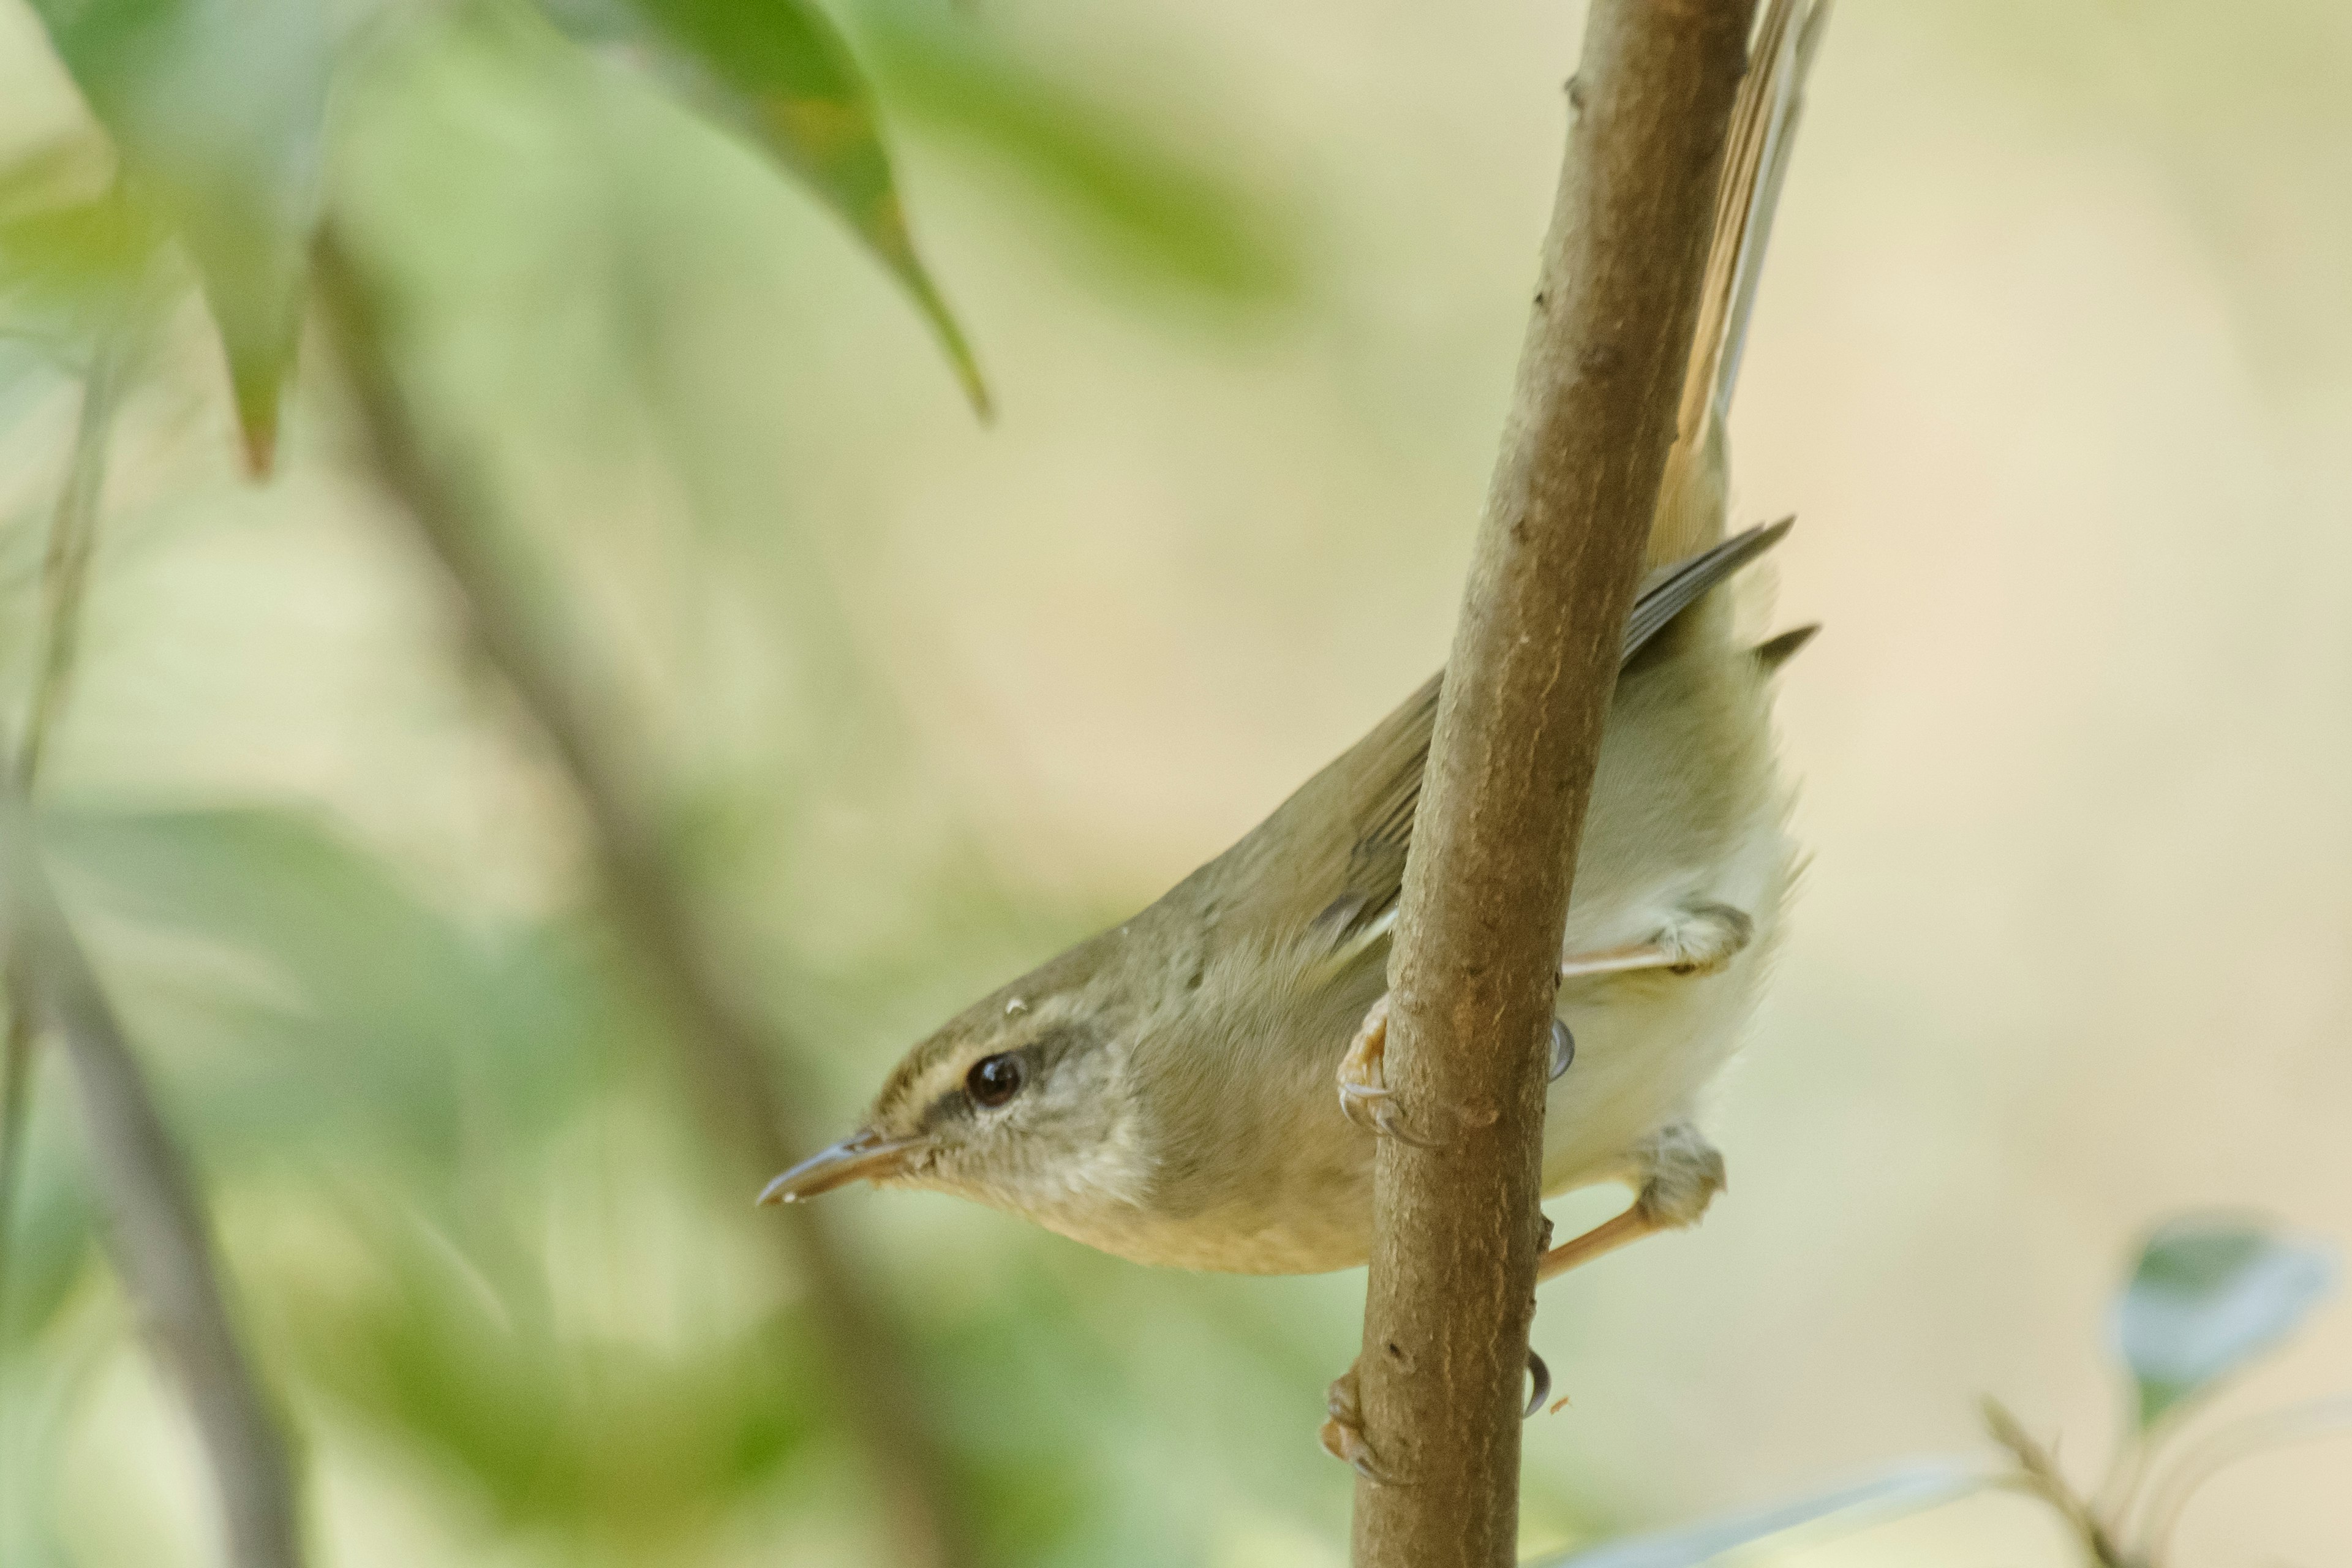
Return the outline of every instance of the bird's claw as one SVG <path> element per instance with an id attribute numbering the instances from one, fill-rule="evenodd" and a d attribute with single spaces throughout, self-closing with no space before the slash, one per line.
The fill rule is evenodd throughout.
<path id="1" fill-rule="evenodd" d="M 1365 1130 L 1387 1136 L 1415 1147 L 1427 1149 L 1440 1146 L 1433 1141 L 1424 1139 L 1405 1129 L 1390 1091 L 1385 1087 L 1343 1079 L 1339 1088 L 1341 1109 L 1348 1119 Z"/>
<path id="2" fill-rule="evenodd" d="M 1319 1444 L 1328 1454 L 1344 1463 L 1370 1485 L 1381 1486 L 1396 1484 L 1378 1468 L 1363 1429 L 1356 1373 L 1352 1368 L 1330 1384 L 1327 1396 L 1328 1417 L 1319 1433 Z"/>
<path id="3" fill-rule="evenodd" d="M 1360 1128 L 1424 1150 L 1441 1146 L 1406 1130 L 1383 1079 L 1385 1044 L 1391 999 L 1385 993 L 1369 1010 L 1338 1071 L 1341 1111 Z"/>
<path id="4" fill-rule="evenodd" d="M 1523 1419 L 1530 1419 L 1541 1411 L 1549 1396 L 1552 1385 L 1550 1373 L 1542 1357 L 1530 1347 L 1528 1355 L 1528 1371 L 1531 1380 L 1531 1393 L 1523 1413 Z"/>

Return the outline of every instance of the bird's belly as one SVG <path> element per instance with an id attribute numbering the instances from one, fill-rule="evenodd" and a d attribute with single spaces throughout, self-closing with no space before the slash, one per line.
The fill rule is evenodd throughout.
<path id="1" fill-rule="evenodd" d="M 1280 1217 L 1216 1212 L 1188 1219 L 1151 1216 L 1101 1226 L 1078 1217 L 1041 1214 L 1030 1216 L 1070 1238 L 1137 1263 L 1192 1270 L 1257 1274 L 1299 1274 L 1327 1272 L 1362 1265 L 1369 1258 L 1370 1195 L 1369 1175 L 1360 1184 L 1330 1191 L 1310 1205 L 1286 1205 Z"/>
<path id="2" fill-rule="evenodd" d="M 1544 1139 L 1544 1190 L 1547 1196 L 1627 1174 L 1631 1152 L 1646 1136 L 1693 1113 L 1701 1092 L 1735 1051 L 1758 989 L 1767 942 L 1759 941 L 1723 972 L 1710 975 L 1678 975 L 1662 972 L 1619 976 L 1563 999 L 1558 1012 L 1577 1039 L 1573 1065 L 1548 1091 Z"/>

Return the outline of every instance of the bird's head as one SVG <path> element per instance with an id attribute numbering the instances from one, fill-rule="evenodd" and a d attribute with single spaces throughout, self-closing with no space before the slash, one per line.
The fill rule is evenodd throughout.
<path id="1" fill-rule="evenodd" d="M 1096 1228 L 1108 1213 L 1143 1203 L 1152 1176 L 1132 1047 L 1139 1013 L 1134 967 L 1121 961 L 1115 930 L 968 1008 L 908 1052 L 888 1077 L 859 1130 L 775 1178 L 761 1201 L 797 1202 L 857 1180 L 951 1193 L 1025 1215 L 1063 1231 Z"/>

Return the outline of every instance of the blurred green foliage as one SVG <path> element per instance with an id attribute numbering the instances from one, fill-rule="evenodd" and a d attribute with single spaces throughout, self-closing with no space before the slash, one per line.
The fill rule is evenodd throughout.
<path id="1" fill-rule="evenodd" d="M 2333 1286 L 2336 1271 L 2333 1257 L 2321 1249 L 2238 1223 L 2183 1219 L 2164 1226 L 2150 1238 L 2114 1312 L 2115 1340 L 2135 1380 L 2139 1428 L 2144 1432 L 2283 1338 Z"/>
<path id="2" fill-rule="evenodd" d="M 735 0 L 631 0 L 641 27 L 618 36 L 654 58 L 656 68 L 768 150 L 832 205 L 908 289 L 939 333 L 976 409 L 985 414 L 989 400 L 972 352 L 936 286 L 917 257 L 870 92 L 830 17 L 810 0 L 781 0 L 757 7 Z M 613 40 L 617 6 L 558 7 L 553 12 L 593 39 Z"/>
<path id="3" fill-rule="evenodd" d="M 320 198 L 324 114 L 334 51 L 330 9 L 310 0 L 37 0 L 36 7 L 60 57 L 110 140 L 126 182 L 176 230 L 194 265 L 225 344 L 249 465 L 266 473 L 276 446 L 279 401 L 299 332 L 304 259 Z"/>
<path id="4" fill-rule="evenodd" d="M 478 905 L 310 804 L 73 797 L 44 810 L 43 841 L 222 1218 L 236 1289 L 264 1361 L 332 1469 L 396 1461 L 415 1508 L 459 1535 L 627 1563 L 722 1554 L 747 1520 L 786 1519 L 854 1542 L 877 1532 L 825 1409 L 828 1371 L 740 1192 L 718 1185 L 689 1108 L 640 1045 L 659 1028 L 576 873 L 552 869 L 520 908 Z M 650 0 L 633 5 L 285 5 L 226 0 L 43 0 L 37 14 L 112 155 L 93 164 L 72 139 L 23 150 L 0 174 L 0 344 L 31 346 L 7 389 L 26 408 L 70 390 L 100 333 L 194 286 L 225 354 L 247 466 L 268 469 L 287 404 L 305 465 L 333 398 L 295 395 L 304 269 L 320 215 L 347 217 L 399 280 L 443 417 L 521 389 L 646 438 L 691 491 L 710 453 L 680 399 L 696 383 L 674 327 L 701 266 L 648 197 L 683 170 L 707 180 L 712 143 L 645 90 L 650 82 L 759 151 L 842 220 L 913 296 L 979 405 L 978 363 L 912 244 L 877 100 L 981 143 L 1076 230 L 1111 236 L 1119 268 L 1202 296 L 1277 306 L 1300 275 L 1274 228 L 1228 179 L 944 15 L 890 33 L 889 89 L 877 95 L 832 20 L 814 5 Z M 925 1387 L 992 1552 L 1006 1562 L 1192 1561 L 1203 1521 L 1100 1436 L 1156 1400 L 1246 1413 L 1237 1442 L 1269 1460 L 1254 1486 L 1275 1510 L 1321 1467 L 1275 1413 L 1320 1368 L 1316 1352 L 1235 1296 L 1157 1296 L 1099 1260 L 1023 1235 L 987 1261 L 988 1285 L 934 1297 L 911 1262 L 891 1289 L 914 1304 Z M 35 1455 L 0 1483 L 0 1552 L 12 1563 L 84 1559 L 57 1468 L 104 1384 L 72 1369 L 110 1365 L 126 1330 L 98 1261 L 90 1187 L 55 1052 L 41 1058 L 0 1315 L 0 1452 Z M 873 1031 L 948 934 L 970 968 L 1095 917 L 1025 892 L 965 847 L 938 861 L 933 901 L 856 961 L 763 965 L 806 1032 Z M 745 830 L 773 836 L 778 810 L 680 775 L 672 786 L 676 857 L 729 904 Z M 614 352 L 584 385 L 564 373 L 562 314 L 503 307 L 516 257 L 535 244 L 575 320 Z M 508 556 L 552 605 L 610 541 L 541 530 L 523 496 Z M 1119 1373 L 1118 1338 L 1142 1324 L 1188 1346 L 1200 1379 L 1141 1388 Z M 887 694 L 850 659 L 832 691 L 856 731 L 887 735 Z M 37 512 L 10 530 L 6 592 L 29 604 L 40 578 Z M 841 612 L 814 592 L 787 641 L 825 648 Z M 542 456 L 512 438 L 488 455 L 519 472 Z M 558 609 L 595 660 L 593 616 Z"/>

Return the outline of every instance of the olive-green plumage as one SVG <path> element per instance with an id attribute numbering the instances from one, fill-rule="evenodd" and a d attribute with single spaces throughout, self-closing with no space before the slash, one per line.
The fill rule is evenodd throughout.
<path id="1" fill-rule="evenodd" d="M 1390 942 L 1438 698 L 1434 678 L 1246 836 L 1145 910 L 972 1005 L 910 1052 L 882 1088 L 862 1131 L 778 1181 L 771 1194 L 797 1199 L 856 1177 L 955 1193 L 1019 1213 L 1102 1249 L 1151 1263 L 1244 1271 L 1304 1271 L 1351 1266 L 1368 1255 L 1373 1133 L 1344 1112 L 1335 1089 L 1343 1055 L 1385 989 Z M 1545 1190 L 1626 1179 L 1653 1225 L 1689 1224 L 1721 1184 L 1721 1161 L 1694 1129 L 1699 1094 L 1735 1048 L 1775 945 L 1796 864 L 1770 723 L 1770 680 L 1803 634 L 1750 646 L 1720 584 L 1785 534 L 1786 523 L 1726 539 L 1723 424 L 1757 260 L 1820 10 L 1799 0 L 1774 0 L 1736 112 L 1697 344 L 1652 542 L 1652 568 L 1631 620 L 1575 871 L 1557 1013 L 1574 1039 L 1573 1062 L 1550 1088 L 1545 1133 Z"/>

